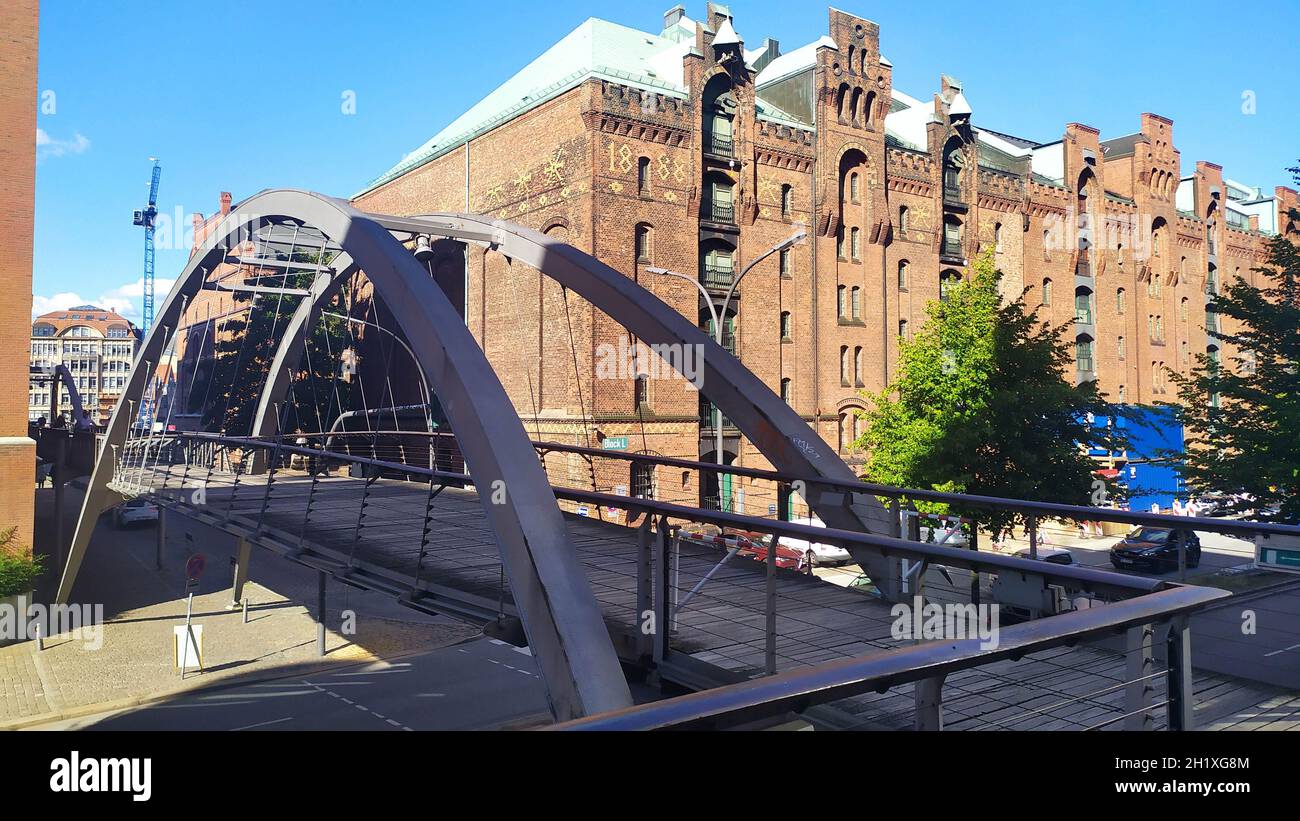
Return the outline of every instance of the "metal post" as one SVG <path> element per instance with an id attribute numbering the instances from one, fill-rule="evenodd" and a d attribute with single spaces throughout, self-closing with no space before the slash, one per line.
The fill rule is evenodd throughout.
<path id="1" fill-rule="evenodd" d="M 766 636 L 765 657 L 765 667 L 767 675 L 774 675 L 777 671 L 777 646 L 776 635 L 777 625 L 776 602 L 776 561 L 779 538 L 773 537 L 768 550 L 766 560 L 765 609 L 765 632 Z M 777 499 L 778 509 L 778 519 L 785 521 L 789 519 L 790 488 L 789 484 L 781 483 L 778 487 Z"/>
<path id="2" fill-rule="evenodd" d="M 245 538 L 238 536 L 235 553 L 235 565 L 233 577 L 231 607 L 238 606 L 244 595 L 244 587 L 247 581 L 251 556 L 251 542 Z"/>
<path id="3" fill-rule="evenodd" d="M 1167 663 L 1168 667 L 1167 688 L 1167 718 L 1169 730 L 1194 730 L 1194 699 L 1190 625 L 1187 615 L 1179 615 L 1170 620 L 1167 642 Z"/>
<path id="4" fill-rule="evenodd" d="M 1032 514 L 1028 516 L 1027 525 L 1029 541 L 1030 559 L 1038 559 L 1037 517 Z"/>
<path id="5" fill-rule="evenodd" d="M 1174 536 L 1176 540 L 1178 564 L 1178 576 L 1180 581 L 1186 581 L 1186 576 L 1187 565 L 1186 558 L 1186 544 L 1187 540 L 1185 531 L 1177 528 L 1174 532 Z"/>
<path id="6" fill-rule="evenodd" d="M 248 622 L 248 600 L 246 597 L 242 599 L 242 623 L 247 624 Z"/>
<path id="7" fill-rule="evenodd" d="M 638 530 L 637 537 L 637 578 L 636 615 L 637 633 L 636 642 L 638 656 L 644 658 L 651 657 L 654 653 L 654 636 L 657 631 L 647 631 L 647 625 L 654 617 L 655 600 L 653 590 L 653 557 L 650 545 L 651 539 L 652 514 L 647 512 Z"/>
<path id="8" fill-rule="evenodd" d="M 318 570 L 317 627 L 317 644 L 318 656 L 326 656 L 326 630 L 325 625 L 326 591 L 327 576 L 323 570 Z"/>
<path id="9" fill-rule="evenodd" d="M 671 580 L 668 525 L 667 517 L 661 517 L 657 525 L 655 539 L 656 543 L 655 556 L 656 564 L 655 595 L 654 608 L 655 612 L 654 657 L 655 662 L 664 662 L 669 650 L 670 612 L 670 592 Z"/>
<path id="10" fill-rule="evenodd" d="M 66 458 L 66 436 L 62 433 L 55 435 L 55 459 L 51 474 L 53 479 L 54 495 L 54 515 L 55 519 L 54 538 L 57 566 L 62 567 L 63 563 L 64 550 L 64 465 Z M 54 382 L 53 392 L 57 393 L 58 383 Z"/>
<path id="11" fill-rule="evenodd" d="M 1150 730 L 1153 717 L 1150 713 L 1152 687 L 1151 678 L 1153 663 L 1152 643 L 1154 628 L 1149 624 L 1133 626 L 1127 631 L 1126 652 L 1128 682 L 1126 689 L 1124 729 L 1137 731 Z"/>
<path id="12" fill-rule="evenodd" d="M 972 569 L 972 574 L 970 594 L 971 596 L 971 603 L 977 606 L 981 603 L 981 594 L 980 585 L 981 581 L 979 569 Z M 979 549 L 978 534 L 978 522 L 972 517 L 971 526 L 970 546 L 971 550 L 978 553 Z"/>
<path id="13" fill-rule="evenodd" d="M 166 519 L 167 509 L 159 504 L 158 509 L 159 518 L 158 516 L 155 563 L 155 570 L 162 571 L 162 557 L 164 550 L 166 539 Z"/>
<path id="14" fill-rule="evenodd" d="M 919 680 L 914 685 L 915 714 L 914 729 L 921 731 L 939 731 L 943 729 L 942 703 L 942 687 L 945 676 L 940 675 L 935 677 Z"/>

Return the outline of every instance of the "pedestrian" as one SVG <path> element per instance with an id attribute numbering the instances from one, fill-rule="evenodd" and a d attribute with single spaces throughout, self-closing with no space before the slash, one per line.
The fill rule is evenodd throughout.
<path id="1" fill-rule="evenodd" d="M 1185 509 L 1181 502 L 1178 498 L 1174 498 L 1172 505 L 1172 513 L 1176 516 L 1181 516 L 1185 515 Z"/>

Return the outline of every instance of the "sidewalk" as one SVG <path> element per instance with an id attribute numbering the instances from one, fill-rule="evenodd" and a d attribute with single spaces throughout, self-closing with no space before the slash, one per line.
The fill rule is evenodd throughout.
<path id="1" fill-rule="evenodd" d="M 203 626 L 203 672 L 188 671 L 183 682 L 174 657 L 174 627 L 185 624 L 184 559 L 189 547 L 182 538 L 169 538 L 161 572 L 152 565 L 156 530 L 116 531 L 101 525 L 89 550 L 72 601 L 103 606 L 102 646 L 94 647 L 90 636 L 55 635 L 46 639 L 44 652 L 29 641 L 0 648 L 0 730 L 128 706 L 217 683 L 282 675 L 286 670 L 307 671 L 335 668 L 449 646 L 482 634 L 477 628 L 413 612 L 403 619 L 388 597 L 341 590 L 332 582 L 327 599 L 326 657 L 318 657 L 314 608 L 314 572 L 255 550 L 251 574 L 264 582 L 250 580 L 245 587 L 250 623 L 244 624 L 241 610 L 226 610 L 230 602 L 229 573 L 225 566 L 226 545 L 200 540 L 211 565 L 193 602 L 193 622 Z M 355 613 L 355 632 L 349 636 L 339 633 L 344 608 Z M 312 610 L 290 597 L 312 600 Z"/>
<path id="2" fill-rule="evenodd" d="M 103 626 L 103 644 L 98 649 L 69 635 L 50 637 L 41 653 L 32 641 L 0 648 L 0 730 L 130 705 L 236 678 L 246 681 L 260 674 L 269 677 L 290 666 L 303 671 L 335 668 L 453 644 L 480 635 L 477 629 L 453 624 L 422 624 L 358 617 L 355 636 L 326 631 L 326 657 L 317 656 L 315 621 L 306 608 L 253 583 L 248 583 L 249 623 L 244 625 L 241 610 L 227 611 L 228 590 L 194 597 L 194 623 L 203 625 L 203 672 L 189 671 L 183 681 L 175 665 L 173 627 L 184 624 L 185 601 L 171 600 L 123 612 Z"/>

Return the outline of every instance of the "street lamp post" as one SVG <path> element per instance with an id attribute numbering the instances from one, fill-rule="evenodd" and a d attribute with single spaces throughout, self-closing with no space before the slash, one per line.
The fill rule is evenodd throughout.
<path id="1" fill-rule="evenodd" d="M 801 229 L 792 235 L 758 256 L 742 269 L 741 273 L 733 279 L 724 297 L 720 310 L 698 278 L 660 267 L 646 267 L 648 273 L 672 276 L 688 281 L 698 289 L 709 309 L 714 331 L 714 341 L 722 348 L 724 339 L 723 324 L 729 305 L 741 280 L 751 270 L 760 262 L 773 254 L 786 250 L 804 239 L 807 235 L 805 230 Z M 713 409 L 715 446 L 715 457 L 718 465 L 724 465 L 722 412 L 719 406 L 710 400 Z M 717 475 L 717 485 L 719 500 L 719 509 L 722 510 L 722 494 L 721 469 Z"/>

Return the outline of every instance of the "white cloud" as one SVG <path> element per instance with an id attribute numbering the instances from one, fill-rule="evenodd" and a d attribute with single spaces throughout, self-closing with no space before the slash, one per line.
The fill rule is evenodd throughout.
<path id="1" fill-rule="evenodd" d="M 71 139 L 55 139 L 51 137 L 42 128 L 37 128 L 36 133 L 37 160 L 49 157 L 59 157 L 68 154 L 81 154 L 90 148 L 90 139 L 77 132 Z"/>
<path id="2" fill-rule="evenodd" d="M 49 296 L 33 295 L 33 318 L 47 312 L 65 310 L 75 305 L 88 304 L 116 312 L 138 324 L 141 320 L 142 302 L 144 290 L 143 277 L 104 292 L 96 299 L 84 298 L 75 292 L 62 292 Z M 160 307 L 174 284 L 174 279 L 155 278 L 155 306 Z"/>

